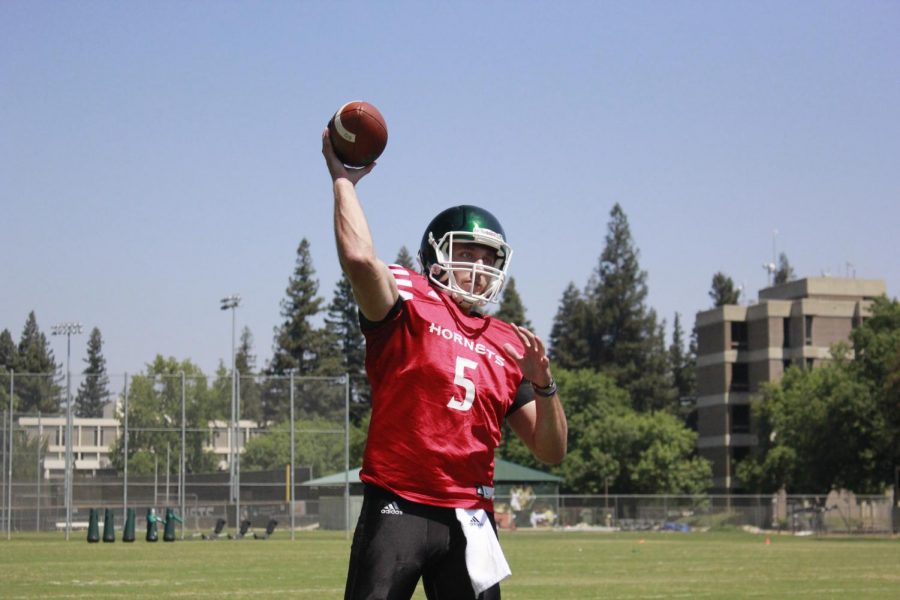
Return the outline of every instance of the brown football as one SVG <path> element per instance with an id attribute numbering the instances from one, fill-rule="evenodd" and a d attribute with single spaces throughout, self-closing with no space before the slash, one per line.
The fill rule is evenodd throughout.
<path id="1" fill-rule="evenodd" d="M 353 167 L 364 167 L 375 161 L 385 149 L 388 137 L 387 125 L 382 115 L 374 105 L 364 101 L 353 101 L 345 104 L 337 111 L 328 124 L 331 142 L 337 156 L 345 165 Z"/>

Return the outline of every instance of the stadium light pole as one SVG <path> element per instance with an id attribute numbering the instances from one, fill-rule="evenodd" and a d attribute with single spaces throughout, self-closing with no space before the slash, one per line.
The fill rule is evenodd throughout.
<path id="1" fill-rule="evenodd" d="M 232 372 L 231 399 L 231 420 L 230 427 L 231 431 L 229 449 L 230 496 L 230 503 L 235 503 L 237 498 L 236 481 L 236 467 L 238 425 L 236 411 L 236 388 L 237 384 L 236 369 L 235 335 L 236 315 L 236 309 L 240 304 L 242 297 L 238 294 L 232 294 L 221 299 L 221 310 L 232 310 L 232 323 L 231 332 L 232 342 L 231 346 Z M 239 524 L 240 516 L 236 514 L 236 524 Z"/>
<path id="2" fill-rule="evenodd" d="M 66 375 L 66 446 L 65 450 L 66 460 L 64 484 L 66 516 L 66 534 L 65 539 L 69 541 L 72 525 L 73 481 L 74 462 L 73 457 L 73 421 L 71 391 L 71 373 L 70 369 L 71 347 L 71 336 L 82 334 L 82 324 L 75 322 L 64 322 L 51 327 L 52 336 L 65 335 L 67 342 Z"/>

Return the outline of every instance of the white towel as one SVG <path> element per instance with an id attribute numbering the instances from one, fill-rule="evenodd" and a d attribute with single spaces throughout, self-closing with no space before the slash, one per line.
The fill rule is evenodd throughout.
<path id="1" fill-rule="evenodd" d="M 467 568 L 476 596 L 497 583 L 511 574 L 510 568 L 504 556 L 498 540 L 487 514 L 483 509 L 465 509 L 457 508 L 455 511 L 467 541 L 465 556 Z"/>

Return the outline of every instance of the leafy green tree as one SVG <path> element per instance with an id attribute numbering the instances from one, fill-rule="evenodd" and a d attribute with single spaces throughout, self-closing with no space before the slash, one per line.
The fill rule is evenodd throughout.
<path id="1" fill-rule="evenodd" d="M 796 278 L 794 271 L 788 260 L 787 255 L 783 252 L 779 254 L 778 265 L 774 278 L 774 284 L 780 284 L 795 280 Z"/>
<path id="2" fill-rule="evenodd" d="M 75 412 L 78 417 L 99 418 L 103 416 L 103 408 L 109 398 L 109 380 L 106 369 L 106 361 L 102 353 L 102 338 L 100 330 L 96 327 L 92 329 L 88 342 L 86 362 L 87 366 L 83 372 L 84 377 L 81 383 L 75 399 Z"/>
<path id="3" fill-rule="evenodd" d="M 665 343 L 662 328 L 657 322 L 656 312 L 645 305 L 647 294 L 646 273 L 640 269 L 637 250 L 633 242 L 627 218 L 618 202 L 611 211 L 605 246 L 587 291 L 587 299 L 591 316 L 588 337 L 592 367 L 613 376 L 619 385 L 629 391 L 634 408 L 646 411 L 672 407 L 675 393 L 668 372 Z"/>
<path id="4" fill-rule="evenodd" d="M 415 271 L 417 270 L 415 261 L 405 245 L 400 248 L 400 249 L 394 262 L 395 264 L 400 265 L 410 270 Z"/>
<path id="5" fill-rule="evenodd" d="M 565 479 L 564 492 L 586 494 L 602 494 L 607 488 L 614 493 L 702 493 L 711 486 L 711 468 L 707 460 L 695 456 L 696 434 L 685 428 L 677 418 L 666 413 L 638 413 L 631 408 L 628 393 L 617 386 L 609 376 L 587 369 L 573 371 L 557 368 L 554 373 L 566 406 L 569 430 L 567 455 L 561 464 L 550 470 Z M 534 467 L 540 467 L 522 442 L 508 431 L 507 426 L 498 454 L 503 458 Z"/>
<path id="6" fill-rule="evenodd" d="M 714 274 L 709 295 L 713 302 L 713 307 L 720 307 L 726 305 L 735 305 L 739 303 L 741 291 L 736 288 L 732 278 L 720 271 Z"/>
<path id="7" fill-rule="evenodd" d="M 737 467 L 737 477 L 748 488 L 770 493 L 783 486 L 790 492 L 827 492 L 834 487 L 842 487 L 862 493 L 882 492 L 877 471 L 877 457 L 873 449 L 883 443 L 884 428 L 879 422 L 876 403 L 869 390 L 853 378 L 845 362 L 841 361 L 810 370 L 788 369 L 779 384 L 769 386 L 756 407 L 763 421 L 758 431 L 764 454 L 744 460 Z"/>
<path id="8" fill-rule="evenodd" d="M 56 413 L 60 408 L 60 388 L 55 379 L 58 368 L 46 337 L 39 329 L 33 310 L 28 317 L 18 347 L 18 367 L 15 382 L 16 395 L 19 399 L 19 410 L 23 412 Z"/>
<path id="9" fill-rule="evenodd" d="M 877 478 L 884 486 L 892 483 L 894 470 L 900 463 L 900 300 L 882 297 L 875 299 L 871 307 L 871 316 L 851 333 L 854 360 L 848 365 L 855 379 L 865 385 L 874 400 L 879 421 L 886 428 L 883 435 L 873 437 L 871 449 L 877 457 Z"/>
<path id="10" fill-rule="evenodd" d="M 590 367 L 590 353 L 588 337 L 589 323 L 588 304 L 574 284 L 570 283 L 564 292 L 550 333 L 549 356 L 556 366 L 568 369 L 578 369 Z"/>
<path id="11" fill-rule="evenodd" d="M 533 326 L 526 316 L 526 309 L 516 288 L 515 282 L 514 278 L 510 277 L 505 286 L 500 300 L 498 309 L 494 314 L 494 316 L 509 323 L 518 325 L 533 331 Z"/>
<path id="12" fill-rule="evenodd" d="M 15 431 L 13 438 L 13 478 L 18 480 L 33 481 L 38 477 L 38 456 L 46 456 L 48 448 L 48 439 L 29 435 L 24 431 Z M 8 449 L 4 447 L 4 457 Z"/>
<path id="13" fill-rule="evenodd" d="M 218 467 L 213 451 L 206 449 L 211 406 L 207 379 L 201 369 L 188 360 L 179 362 L 174 358 L 164 358 L 158 355 L 147 367 L 146 374 L 137 375 L 130 380 L 128 413 L 129 435 L 129 472 L 136 474 L 151 474 L 157 459 L 163 460 L 168 449 L 174 459 L 170 461 L 170 472 L 178 472 L 181 443 L 182 383 L 184 387 L 186 472 L 191 473 L 213 472 Z M 119 471 L 124 467 L 124 438 L 120 437 L 110 450 L 110 460 Z"/>
<path id="14" fill-rule="evenodd" d="M 755 453 L 737 465 L 737 476 L 747 488 L 765 492 L 773 491 L 783 486 L 793 492 L 826 492 L 835 487 L 850 489 L 858 493 L 880 493 L 893 484 L 894 469 L 900 459 L 900 405 L 897 384 L 900 379 L 900 302 L 879 297 L 872 305 L 872 315 L 851 333 L 852 350 L 845 344 L 838 344 L 832 349 L 833 361 L 811 370 L 789 369 L 780 382 L 769 385 L 754 410 L 760 444 Z"/>
<path id="15" fill-rule="evenodd" d="M 332 421 L 318 417 L 295 420 L 295 465 L 300 466 L 312 466 L 313 478 L 344 471 L 345 460 L 344 441 L 344 422 Z M 264 434 L 256 436 L 247 442 L 241 458 L 241 468 L 247 470 L 268 470 L 281 469 L 290 464 L 290 422 L 283 422 L 275 426 Z M 351 457 L 351 465 L 360 465 L 360 455 Z M 358 428 L 351 428 L 351 437 L 360 435 Z"/>

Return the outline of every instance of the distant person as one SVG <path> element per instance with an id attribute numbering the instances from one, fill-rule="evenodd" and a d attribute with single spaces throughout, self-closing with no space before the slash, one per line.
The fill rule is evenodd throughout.
<path id="1" fill-rule="evenodd" d="M 424 275 L 380 261 L 354 186 L 375 166 L 348 170 L 335 155 L 326 129 L 322 136 L 322 151 L 333 182 L 335 236 L 340 263 L 352 286 L 366 343 L 366 367 L 372 390 L 372 412 L 361 475 L 365 485 L 364 500 L 353 541 L 344 600 L 381 598 L 410 599 L 420 578 L 428 599 L 473 598 L 492 600 L 500 598 L 499 582 L 510 572 L 497 540 L 493 516 L 494 452 L 499 443 L 504 418 L 539 460 L 557 464 L 566 453 L 567 424 L 542 340 L 530 331 L 483 314 L 480 309 L 500 294 L 512 253 L 501 224 L 489 211 L 470 205 L 452 207 L 438 214 L 425 229 L 418 252 Z"/>

